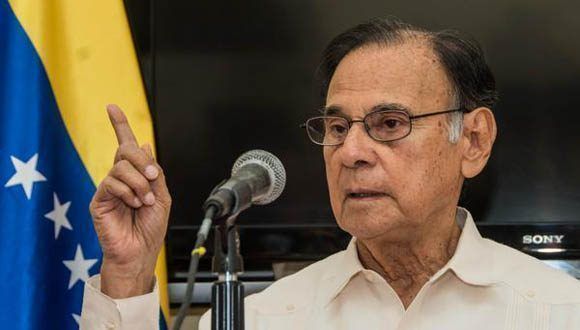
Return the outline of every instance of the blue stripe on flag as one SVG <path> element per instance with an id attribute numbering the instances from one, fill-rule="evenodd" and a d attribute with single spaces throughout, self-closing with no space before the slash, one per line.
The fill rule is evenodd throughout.
<path id="1" fill-rule="evenodd" d="M 95 188 L 72 143 L 61 118 L 47 75 L 39 57 L 6 0 L 0 0 L 0 105 L 0 327 L 14 329 L 78 329 L 74 314 L 80 315 L 85 275 L 97 273 L 100 267 L 101 253 L 88 209 L 89 203 Z M 81 117 L 83 109 L 78 109 Z"/>
<path id="2" fill-rule="evenodd" d="M 168 330 L 167 323 L 165 319 L 165 317 L 161 309 L 160 311 L 159 326 L 159 330 Z"/>

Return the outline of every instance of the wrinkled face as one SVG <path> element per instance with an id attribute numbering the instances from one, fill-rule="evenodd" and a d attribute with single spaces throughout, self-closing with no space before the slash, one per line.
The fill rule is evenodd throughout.
<path id="1" fill-rule="evenodd" d="M 428 228 L 429 221 L 456 206 L 463 178 L 461 174 L 461 158 L 458 146 L 448 141 L 448 120 L 445 114 L 413 120 L 411 134 L 403 139 L 391 142 L 378 142 L 369 137 L 361 123 L 354 123 L 342 145 L 324 148 L 325 165 L 332 209 L 340 227 L 359 239 L 370 239 L 385 235 L 412 236 L 416 230 Z M 415 115 L 452 109 L 455 105 L 451 85 L 442 67 L 430 47 L 419 41 L 410 41 L 401 45 L 389 46 L 368 45 L 350 53 L 341 61 L 331 80 L 326 101 L 326 108 L 350 119 L 361 119 L 368 113 L 384 105 L 394 105 Z"/>

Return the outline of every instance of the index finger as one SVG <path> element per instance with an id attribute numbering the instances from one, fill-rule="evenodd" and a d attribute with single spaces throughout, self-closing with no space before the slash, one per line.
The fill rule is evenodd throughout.
<path id="1" fill-rule="evenodd" d="M 114 129 L 119 145 L 126 144 L 131 144 L 138 145 L 135 137 L 126 117 L 121 109 L 115 104 L 107 105 L 107 110 L 109 117 L 111 123 Z"/>

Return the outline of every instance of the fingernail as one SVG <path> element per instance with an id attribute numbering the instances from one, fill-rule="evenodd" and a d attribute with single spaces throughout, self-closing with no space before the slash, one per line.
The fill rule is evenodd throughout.
<path id="1" fill-rule="evenodd" d="M 142 205 L 142 203 L 136 196 L 134 200 L 134 205 L 137 207 L 141 207 Z"/>
<path id="2" fill-rule="evenodd" d="M 158 175 L 158 170 L 155 166 L 151 165 L 150 165 L 146 167 L 145 172 L 146 175 L 148 179 L 155 179 Z"/>
<path id="3" fill-rule="evenodd" d="M 155 197 L 153 193 L 151 192 L 150 192 L 145 195 L 144 200 L 145 204 L 149 205 L 153 205 L 155 202 Z"/>

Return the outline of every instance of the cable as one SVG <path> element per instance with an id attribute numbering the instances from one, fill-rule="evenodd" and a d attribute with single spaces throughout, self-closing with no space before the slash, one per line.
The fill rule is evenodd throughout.
<path id="1" fill-rule="evenodd" d="M 203 245 L 205 242 L 212 224 L 213 218 L 217 211 L 215 207 L 211 206 L 206 211 L 200 230 L 198 230 L 196 242 L 191 253 L 191 258 L 188 273 L 186 291 L 185 296 L 178 313 L 172 326 L 172 330 L 179 330 L 190 305 L 195 283 L 197 270 L 200 257 L 204 255 L 206 251 Z"/>

